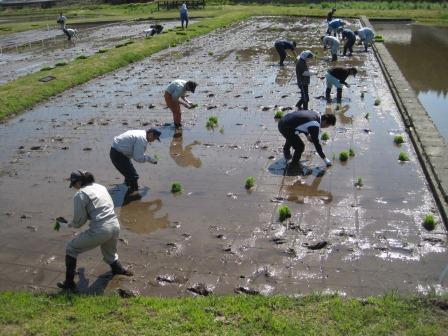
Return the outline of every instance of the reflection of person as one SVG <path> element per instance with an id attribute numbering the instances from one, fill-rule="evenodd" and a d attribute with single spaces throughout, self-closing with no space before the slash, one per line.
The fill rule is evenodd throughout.
<path id="1" fill-rule="evenodd" d="M 193 167 L 197 168 L 201 167 L 202 163 L 200 159 L 194 156 L 192 152 L 193 146 L 200 144 L 196 141 L 184 147 L 183 146 L 183 142 L 182 133 L 178 133 L 174 135 L 170 145 L 169 151 L 171 158 L 175 161 L 178 166 L 183 167 L 193 166 Z"/>
<path id="2" fill-rule="evenodd" d="M 373 40 L 375 35 L 373 30 L 367 27 L 365 27 L 353 32 L 359 37 L 361 41 L 364 45 L 365 51 L 366 53 L 368 50 L 368 46 Z"/>
<path id="3" fill-rule="evenodd" d="M 323 43 L 325 50 L 328 46 L 330 48 L 332 57 L 332 61 L 337 61 L 337 56 L 339 45 L 339 41 L 336 37 L 330 36 L 323 36 L 321 39 Z"/>
<path id="4" fill-rule="evenodd" d="M 184 22 L 185 24 L 185 28 L 188 28 L 189 17 L 188 16 L 188 11 L 187 7 L 185 3 L 183 3 L 179 8 L 181 24 L 182 25 L 182 29 L 184 29 Z"/>
<path id="5" fill-rule="evenodd" d="M 351 56 L 353 52 L 353 45 L 354 45 L 356 41 L 356 37 L 355 33 L 351 30 L 347 28 L 346 29 L 340 28 L 338 29 L 339 33 L 341 33 L 342 41 L 345 41 L 343 51 L 343 55 L 346 56 L 347 50 L 349 51 L 349 55 L 347 56 Z"/>
<path id="6" fill-rule="evenodd" d="M 65 261 L 66 265 L 66 276 L 65 281 L 57 284 L 59 288 L 76 291 L 76 285 L 74 281 L 77 259 L 78 255 L 94 248 L 100 246 L 104 261 L 110 265 L 113 274 L 119 274 L 129 276 L 133 276 L 132 272 L 122 267 L 118 259 L 117 250 L 117 242 L 120 230 L 120 225 L 114 210 L 114 205 L 110 195 L 104 186 L 95 183 L 94 177 L 91 173 L 77 170 L 71 173 L 70 180 L 70 187 L 74 187 L 77 191 L 74 197 L 74 214 L 73 219 L 67 227 L 80 228 L 90 219 L 89 229 L 81 233 L 67 244 Z"/>
<path id="7" fill-rule="evenodd" d="M 192 104 L 186 97 L 186 92 L 188 91 L 194 93 L 198 83 L 191 81 L 187 81 L 180 79 L 176 79 L 169 84 L 164 94 L 165 102 L 172 112 L 175 127 L 178 129 L 182 127 L 181 118 L 181 113 L 180 104 L 181 104 L 188 108 L 192 108 Z"/>
<path id="8" fill-rule="evenodd" d="M 312 110 L 301 110 L 286 114 L 278 123 L 278 128 L 280 132 L 286 139 L 283 149 L 284 156 L 287 161 L 291 159 L 290 147 L 293 147 L 295 151 L 292 157 L 291 165 L 300 166 L 300 159 L 305 147 L 305 145 L 298 135 L 301 133 L 306 135 L 309 141 L 313 143 L 318 154 L 325 162 L 327 166 L 331 166 L 331 162 L 325 155 L 319 141 L 319 133 L 321 128 L 326 128 L 330 126 L 334 126 L 336 122 L 335 116 L 331 114 L 320 115 L 320 113 Z"/>
<path id="9" fill-rule="evenodd" d="M 159 199 L 149 201 L 144 201 L 129 202 L 124 203 L 120 211 L 120 221 L 122 225 L 131 231 L 137 233 L 149 233 L 161 228 L 167 227 L 170 222 L 168 219 L 168 214 L 156 217 L 156 213 L 162 208 L 162 201 Z"/>
<path id="10" fill-rule="evenodd" d="M 342 27 L 347 23 L 341 19 L 333 19 L 328 23 L 328 27 L 327 31 L 328 35 L 334 34 L 334 36 L 337 36 L 338 29 Z"/>
<path id="11" fill-rule="evenodd" d="M 62 12 L 60 13 L 59 14 L 59 18 L 58 16 L 57 23 L 61 26 L 59 27 L 63 30 L 65 27 L 67 18 L 64 16 Z"/>
<path id="12" fill-rule="evenodd" d="M 291 185 L 284 185 L 285 192 L 288 193 L 286 197 L 288 201 L 298 202 L 299 203 L 303 203 L 305 197 L 318 197 L 326 203 L 331 202 L 332 198 L 331 192 L 317 189 L 322 180 L 322 176 L 316 176 L 311 184 L 304 183 L 301 179 L 297 180 Z"/>
<path id="13" fill-rule="evenodd" d="M 326 97 L 327 103 L 331 103 L 331 89 L 334 85 L 337 89 L 337 103 L 340 104 L 342 99 L 342 91 L 343 85 L 350 88 L 350 85 L 345 82 L 349 75 L 356 76 L 357 72 L 357 69 L 353 67 L 349 68 L 335 67 L 328 70 L 325 76 L 327 88 L 326 89 Z"/>
<path id="14" fill-rule="evenodd" d="M 277 40 L 274 45 L 280 57 L 279 65 L 281 66 L 285 65 L 283 63 L 287 55 L 286 50 L 291 50 L 294 56 L 294 58 L 297 58 L 297 54 L 295 52 L 296 42 L 294 41 L 281 40 Z"/>
<path id="15" fill-rule="evenodd" d="M 156 140 L 160 141 L 159 137 L 162 134 L 157 129 L 151 128 L 147 130 L 130 130 L 115 137 L 110 150 L 110 157 L 113 164 L 116 168 L 125 178 L 125 184 L 129 187 L 128 194 L 138 190 L 138 182 L 139 176 L 132 163 L 131 158 L 140 163 L 149 162 L 156 165 L 158 161 L 145 154 L 148 143 Z"/>
<path id="16" fill-rule="evenodd" d="M 296 106 L 300 110 L 302 109 L 307 110 L 308 108 L 309 96 L 308 91 L 308 87 L 310 83 L 310 76 L 314 74 L 314 73 L 308 70 L 307 60 L 313 58 L 314 54 L 309 50 L 305 50 L 299 55 L 298 60 L 296 64 L 296 71 L 297 81 L 299 88 L 301 92 L 301 99 L 297 102 Z"/>

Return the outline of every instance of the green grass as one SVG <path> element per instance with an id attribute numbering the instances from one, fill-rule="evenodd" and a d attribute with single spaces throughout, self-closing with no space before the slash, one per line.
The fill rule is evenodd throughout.
<path id="1" fill-rule="evenodd" d="M 436 221 L 433 215 L 429 214 L 424 217 L 423 225 L 426 230 L 431 231 L 435 229 L 436 225 Z"/>
<path id="2" fill-rule="evenodd" d="M 172 183 L 171 188 L 171 192 L 173 193 L 177 193 L 182 191 L 182 186 L 180 182 L 175 181 L 175 182 Z"/>
<path id="3" fill-rule="evenodd" d="M 174 336 L 181 335 L 361 335 L 365 336 L 390 335 L 445 335 L 448 328 L 447 312 L 439 308 L 440 304 L 447 304 L 447 298 L 433 296 L 419 297 L 403 297 L 393 294 L 363 299 L 345 298 L 335 295 L 325 295 L 313 294 L 296 298 L 281 296 L 257 296 L 241 295 L 173 298 L 141 297 L 125 299 L 112 295 L 108 296 L 48 295 L 42 294 L 1 292 L 0 297 L 0 334 L 5 335 L 166 335 Z"/>
<path id="4" fill-rule="evenodd" d="M 348 160 L 349 156 L 349 151 L 343 150 L 345 151 L 341 151 L 339 155 L 339 160 L 342 162 L 346 162 Z"/>
<path id="5" fill-rule="evenodd" d="M 328 132 L 324 132 L 321 136 L 321 140 L 323 141 L 327 141 L 331 138 L 330 137 Z"/>
<path id="6" fill-rule="evenodd" d="M 405 152 L 400 152 L 399 155 L 398 159 L 400 159 L 398 160 L 402 162 L 406 161 L 409 161 L 409 155 Z"/>
<path id="7" fill-rule="evenodd" d="M 291 216 L 291 212 L 288 206 L 286 205 L 282 205 L 278 208 L 279 220 L 282 222 L 288 218 L 292 217 Z"/>
<path id="8" fill-rule="evenodd" d="M 251 176 L 250 176 L 246 178 L 245 183 L 245 188 L 248 189 L 248 190 L 253 188 L 255 184 L 255 178 Z"/>
<path id="9" fill-rule="evenodd" d="M 394 137 L 394 143 L 398 145 L 404 143 L 404 139 L 402 135 L 397 135 L 395 136 Z"/>

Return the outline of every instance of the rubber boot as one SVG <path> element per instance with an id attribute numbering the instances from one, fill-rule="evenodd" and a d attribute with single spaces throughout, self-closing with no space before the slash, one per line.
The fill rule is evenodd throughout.
<path id="1" fill-rule="evenodd" d="M 283 148 L 283 152 L 285 160 L 288 161 L 292 158 L 291 157 L 290 147 L 285 145 Z"/>
<path id="2" fill-rule="evenodd" d="M 325 93 L 325 97 L 328 104 L 329 103 L 330 105 L 331 101 L 331 88 L 327 88 Z"/>
<path id="3" fill-rule="evenodd" d="M 338 88 L 337 91 L 337 104 L 341 104 L 342 96 L 342 88 Z"/>
<path id="4" fill-rule="evenodd" d="M 72 257 L 68 255 L 67 254 L 65 258 L 66 270 L 66 278 L 64 282 L 58 282 L 56 286 L 64 290 L 75 292 L 77 291 L 77 288 L 74 279 L 76 272 L 76 267 L 77 259 Z"/>
<path id="5" fill-rule="evenodd" d="M 303 103 L 303 99 L 301 98 L 296 104 L 295 106 L 300 110 L 301 109 L 303 108 L 301 108 Z"/>
<path id="6" fill-rule="evenodd" d="M 132 276 L 133 274 L 134 273 L 130 271 L 123 267 L 119 261 L 120 260 L 116 260 L 116 261 L 111 264 L 110 263 L 111 270 L 113 275 L 119 275 Z"/>
<path id="7" fill-rule="evenodd" d="M 303 110 L 308 110 L 308 100 L 304 100 L 303 105 Z"/>
<path id="8" fill-rule="evenodd" d="M 337 54 L 332 54 L 332 61 L 337 61 Z"/>

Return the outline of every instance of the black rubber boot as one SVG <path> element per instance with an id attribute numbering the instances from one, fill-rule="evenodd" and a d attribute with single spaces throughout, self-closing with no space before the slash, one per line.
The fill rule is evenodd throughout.
<path id="1" fill-rule="evenodd" d="M 325 96 L 327 103 L 331 103 L 331 88 L 327 88 L 326 91 Z"/>
<path id="2" fill-rule="evenodd" d="M 306 100 L 304 100 L 303 105 L 303 110 L 308 110 L 308 101 Z"/>
<path id="3" fill-rule="evenodd" d="M 124 268 L 119 261 L 120 260 L 116 260 L 116 261 L 111 264 L 110 263 L 111 270 L 113 275 L 118 275 L 133 276 L 133 272 Z"/>
<path id="4" fill-rule="evenodd" d="M 337 61 L 337 54 L 332 54 L 332 61 Z"/>
<path id="5" fill-rule="evenodd" d="M 338 88 L 340 89 L 337 89 L 337 103 L 340 104 L 341 104 L 342 96 L 342 88 Z"/>
<path id="6" fill-rule="evenodd" d="M 295 106 L 300 110 L 302 106 L 303 102 L 303 101 L 302 97 L 296 104 Z"/>
<path id="7" fill-rule="evenodd" d="M 76 267 L 77 259 L 72 257 L 68 255 L 67 254 L 65 258 L 66 270 L 66 278 L 64 282 L 58 282 L 56 286 L 64 290 L 75 292 L 77 291 L 77 288 L 74 279 L 76 272 Z"/>

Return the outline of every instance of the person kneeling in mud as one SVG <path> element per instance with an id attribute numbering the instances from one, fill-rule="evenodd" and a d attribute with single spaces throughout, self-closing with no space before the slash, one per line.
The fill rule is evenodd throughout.
<path id="1" fill-rule="evenodd" d="M 305 145 L 299 136 L 300 133 L 305 134 L 309 141 L 313 143 L 318 154 L 324 161 L 327 167 L 332 165 L 331 161 L 326 156 L 323 151 L 319 141 L 319 133 L 321 128 L 326 128 L 330 126 L 334 126 L 336 122 L 336 117 L 332 114 L 324 114 L 322 117 L 319 112 L 312 110 L 301 110 L 286 114 L 278 123 L 278 128 L 281 134 L 285 137 L 286 141 L 283 147 L 283 151 L 285 159 L 288 162 L 291 158 L 290 148 L 294 147 L 294 154 L 290 163 L 291 166 L 295 166 L 301 168 L 300 160 L 305 147 Z"/>
<path id="2" fill-rule="evenodd" d="M 342 91 L 343 85 L 350 88 L 350 85 L 345 82 L 349 75 L 356 76 L 357 72 L 357 69 L 353 67 L 349 68 L 337 67 L 333 67 L 327 71 L 325 76 L 326 80 L 326 92 L 325 96 L 327 103 L 331 103 L 331 90 L 334 85 L 337 89 L 337 103 L 340 104 L 342 99 Z"/>
<path id="3" fill-rule="evenodd" d="M 188 91 L 194 93 L 198 83 L 191 81 L 187 81 L 179 79 L 176 79 L 169 84 L 164 94 L 165 102 L 172 112 L 173 116 L 174 125 L 176 129 L 182 128 L 181 117 L 181 113 L 180 104 L 184 105 L 187 108 L 192 108 L 193 104 L 186 98 L 186 92 Z"/>
<path id="4" fill-rule="evenodd" d="M 65 290 L 73 291 L 77 290 L 74 280 L 78 255 L 94 248 L 100 246 L 104 261 L 109 264 L 113 275 L 122 275 L 131 276 L 134 274 L 122 266 L 118 260 L 117 249 L 117 242 L 120 231 L 120 225 L 114 210 L 114 205 L 111 197 L 107 189 L 102 185 L 95 183 L 94 177 L 91 173 L 78 170 L 71 173 L 70 178 L 70 188 L 74 187 L 77 191 L 74 197 L 74 213 L 73 220 L 68 224 L 63 218 L 59 217 L 57 221 L 57 230 L 61 226 L 67 226 L 73 228 L 80 228 L 90 219 L 89 229 L 81 233 L 67 244 L 65 261 L 66 267 L 66 274 L 65 281 L 57 283 L 58 287 Z"/>

